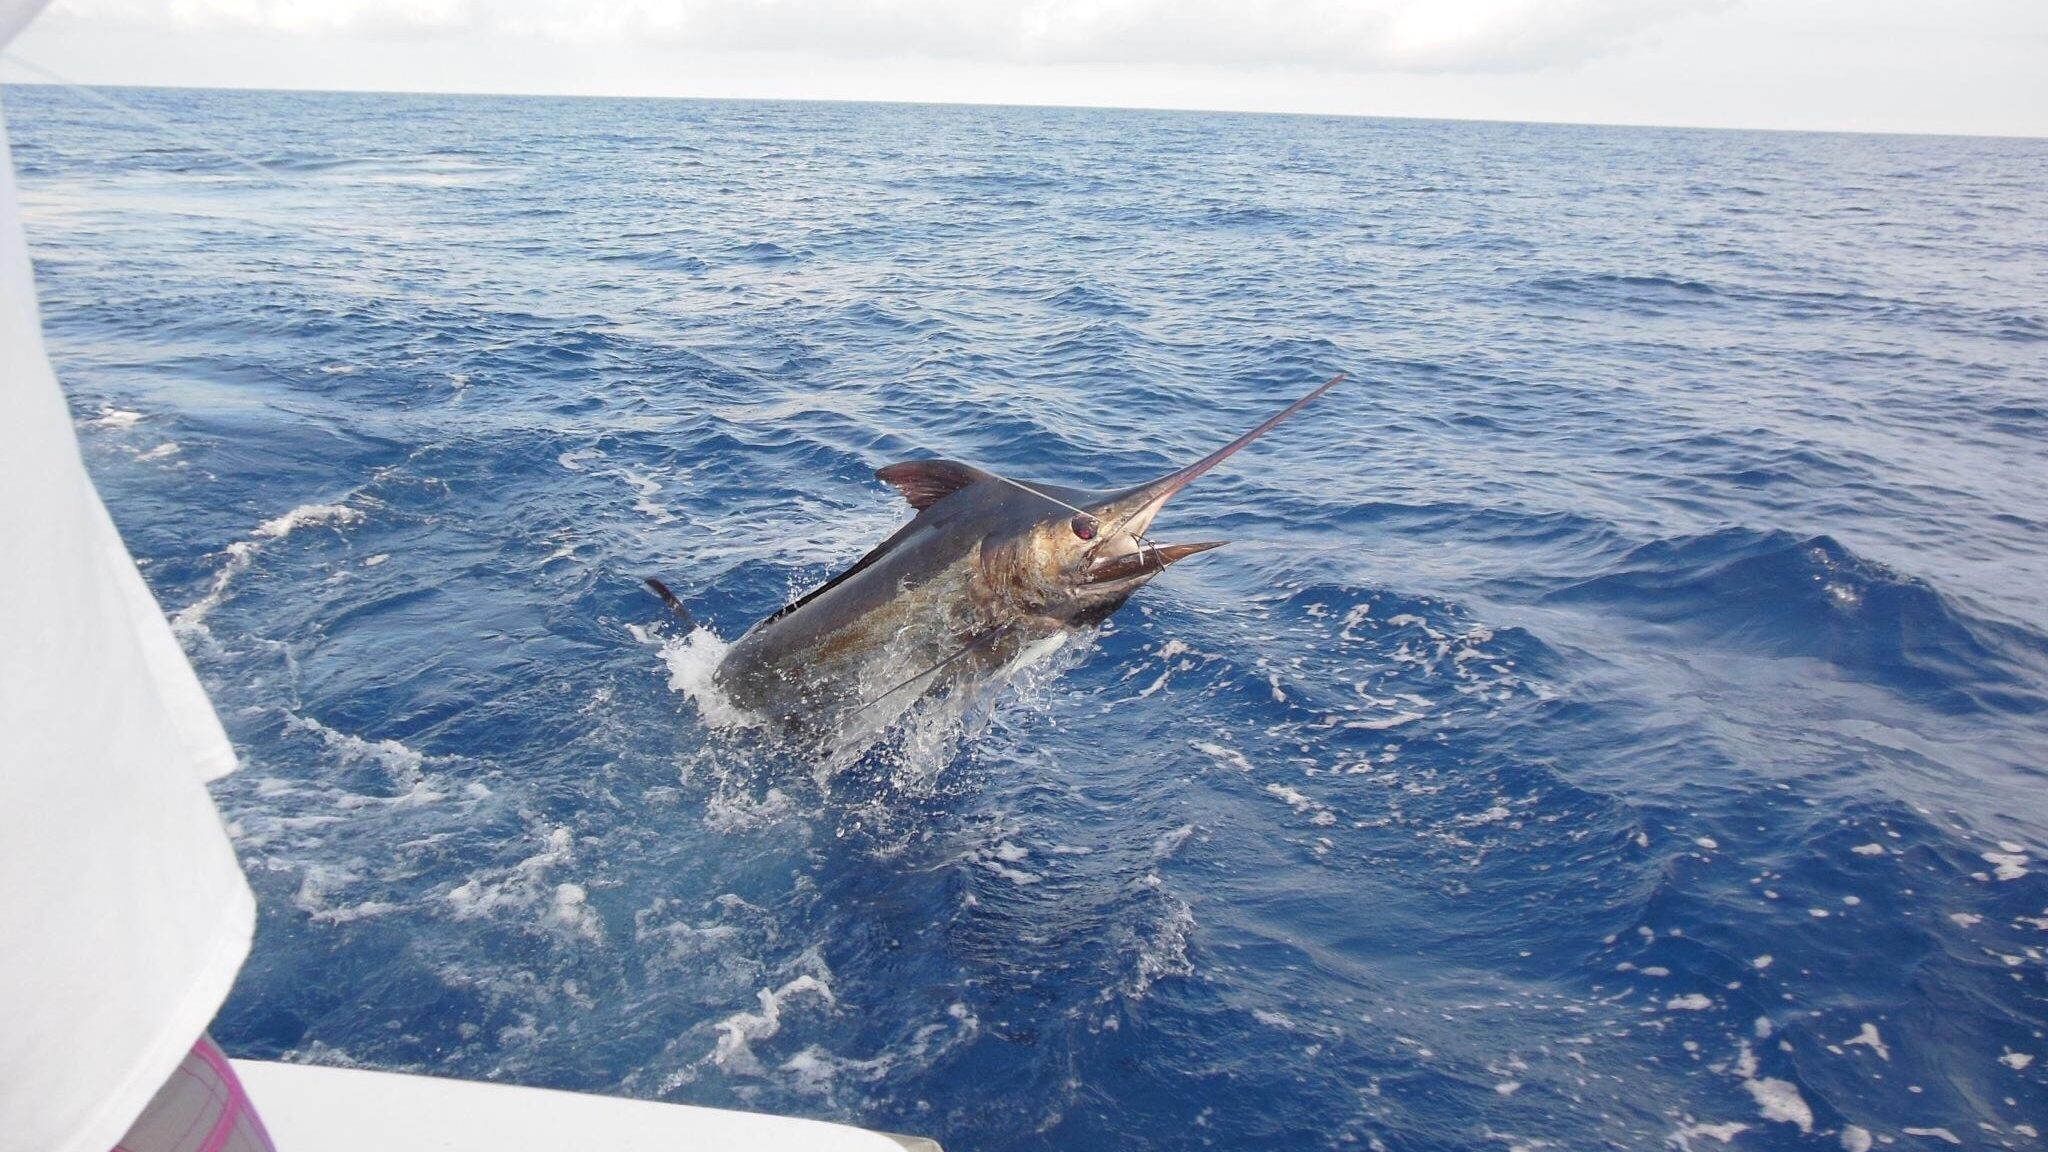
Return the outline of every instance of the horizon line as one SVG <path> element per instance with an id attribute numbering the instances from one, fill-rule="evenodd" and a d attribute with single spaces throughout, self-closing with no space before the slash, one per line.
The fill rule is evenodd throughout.
<path id="1" fill-rule="evenodd" d="M 1067 103 L 1021 103 L 998 101 L 724 95 L 622 94 L 362 88 L 286 88 L 257 85 L 144 84 L 73 81 L 10 52 L 0 51 L 0 62 L 53 77 L 47 80 L 0 80 L 0 86 L 282 94 L 521 99 L 671 101 L 780 104 L 874 105 L 898 107 L 965 108 L 1157 113 L 1340 120 L 1374 120 L 1419 123 L 1493 125 L 1551 128 L 1606 128 L 1645 131 L 1753 133 L 2017 141 L 2048 141 L 2048 133 L 1947 132 L 1864 128 L 1765 127 L 1697 124 L 1664 124 L 1628 121 L 1587 121 L 1309 111 Z"/>

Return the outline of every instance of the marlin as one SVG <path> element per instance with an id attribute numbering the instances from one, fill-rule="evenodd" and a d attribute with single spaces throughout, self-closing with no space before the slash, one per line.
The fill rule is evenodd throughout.
<path id="1" fill-rule="evenodd" d="M 882 467 L 875 475 L 898 490 L 916 512 L 912 520 L 846 570 L 757 623 L 727 650 L 713 678 L 729 699 L 774 729 L 813 736 L 877 731 L 929 693 L 986 680 L 1047 642 L 1097 627 L 1168 566 L 1226 543 L 1160 544 L 1146 536 L 1155 517 L 1173 496 L 1344 380 L 1341 373 L 1219 450 L 1179 470 L 1129 489 L 1101 492 L 1013 480 L 947 459 L 918 459 Z M 676 601 L 658 581 L 648 581 L 674 608 Z"/>

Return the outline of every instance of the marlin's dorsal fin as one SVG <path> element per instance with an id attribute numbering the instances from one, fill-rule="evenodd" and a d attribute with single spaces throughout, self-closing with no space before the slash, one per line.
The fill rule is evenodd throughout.
<path id="1" fill-rule="evenodd" d="M 939 459 L 923 459 L 893 464 L 877 470 L 876 476 L 896 488 L 916 510 L 922 511 L 944 497 L 989 477 L 988 473 L 954 461 Z"/>

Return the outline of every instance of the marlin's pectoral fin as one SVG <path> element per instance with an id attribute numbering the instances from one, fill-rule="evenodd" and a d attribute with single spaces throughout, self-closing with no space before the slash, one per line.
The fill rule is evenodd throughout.
<path id="1" fill-rule="evenodd" d="M 877 470 L 876 476 L 895 487 L 916 510 L 922 511 L 944 497 L 989 477 L 988 473 L 954 461 L 939 459 L 926 459 L 896 463 Z"/>

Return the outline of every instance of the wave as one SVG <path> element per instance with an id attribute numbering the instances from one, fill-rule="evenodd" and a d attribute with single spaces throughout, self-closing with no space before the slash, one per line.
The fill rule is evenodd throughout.
<path id="1" fill-rule="evenodd" d="M 1295 222 L 1298 218 L 1294 213 L 1261 205 L 1229 205 L 1211 204 L 1203 207 L 1190 218 L 1190 222 L 1201 227 L 1258 231 L 1273 229 Z"/>
<path id="2" fill-rule="evenodd" d="M 1926 582 L 1856 555 L 1830 536 L 1731 528 L 1709 534 L 1655 541 L 1630 551 L 1603 572 L 1550 590 L 1542 598 L 1551 603 L 1593 605 L 1682 633 L 1705 644 L 1774 656 L 1809 657 L 1827 662 L 1851 677 L 1881 684 L 1949 711 L 2039 711 L 2048 705 L 2031 687 L 2048 667 L 2048 639 L 2024 628 L 1973 616 Z"/>
<path id="3" fill-rule="evenodd" d="M 791 263 L 802 258 L 803 253 L 773 242 L 755 241 L 727 249 L 724 254 L 729 260 L 760 265 L 775 265 Z"/>
<path id="4" fill-rule="evenodd" d="M 601 263 L 624 264 L 651 271 L 667 271 L 697 273 L 709 269 L 709 264 L 697 256 L 667 250 L 646 250 L 640 251 L 599 255 L 594 258 Z"/>
<path id="5" fill-rule="evenodd" d="M 1528 290 L 1559 302 L 1618 308 L 1650 315 L 1662 315 L 1666 309 L 1718 307 L 1724 304 L 1722 290 L 1704 281 L 1681 276 L 1654 274 L 1589 273 L 1585 274 L 1541 276 L 1527 282 Z"/>
<path id="6" fill-rule="evenodd" d="M 1042 297 L 1046 303 L 1058 309 L 1094 316 L 1112 316 L 1143 319 L 1151 313 L 1132 303 L 1123 297 L 1104 288 L 1083 284 L 1073 284 Z"/>

